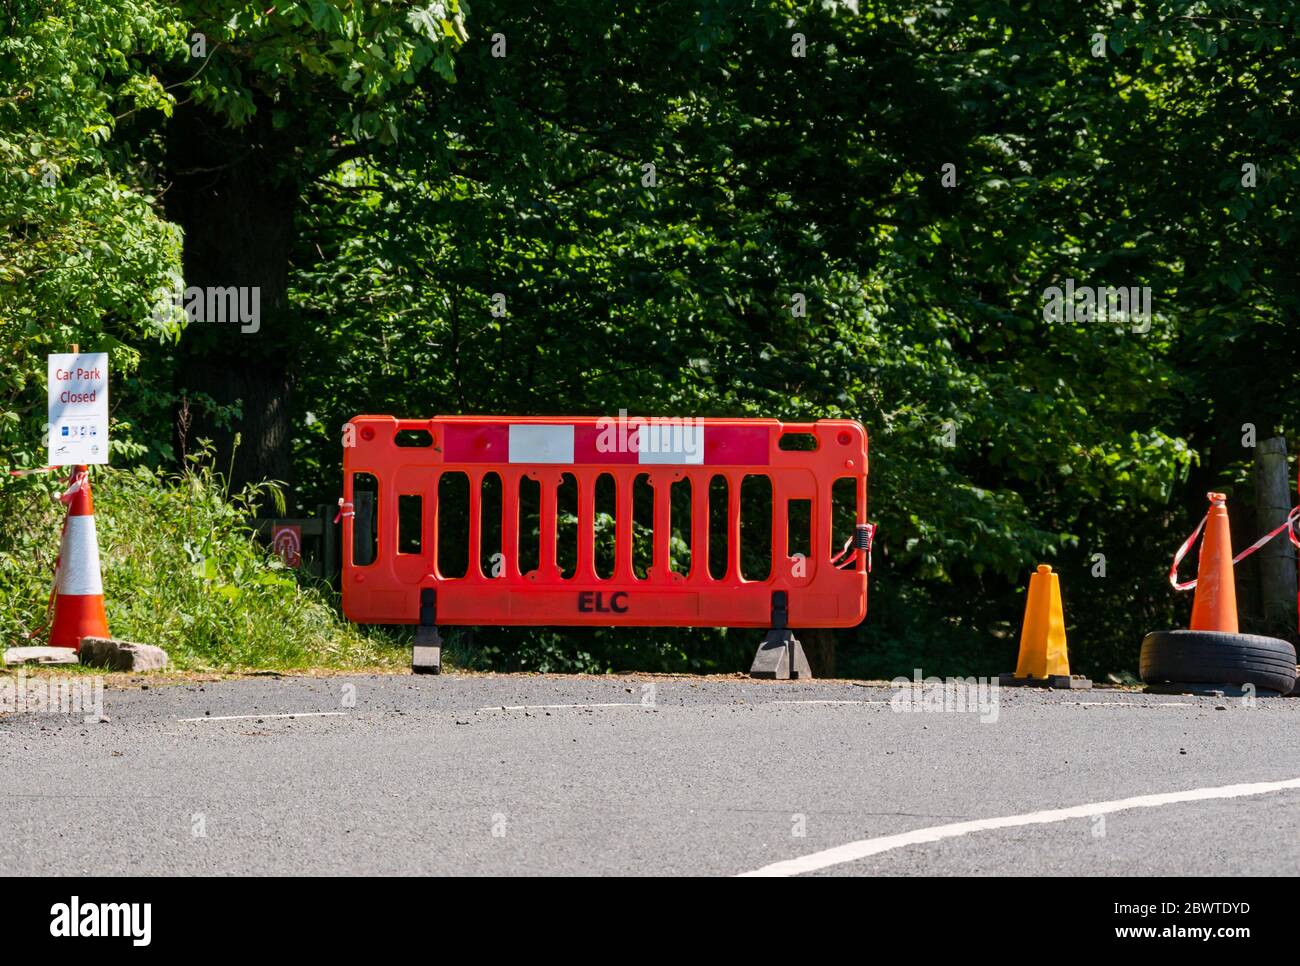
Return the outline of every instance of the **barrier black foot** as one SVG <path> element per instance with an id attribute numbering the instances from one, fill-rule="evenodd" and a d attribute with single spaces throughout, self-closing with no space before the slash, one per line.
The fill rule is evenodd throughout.
<path id="1" fill-rule="evenodd" d="M 421 590 L 420 601 L 420 621 L 415 633 L 412 661 L 412 673 L 440 674 L 442 640 L 436 628 L 436 592 L 429 587 Z"/>
<path id="2" fill-rule="evenodd" d="M 750 677 L 783 680 L 794 679 L 812 679 L 812 673 L 801 644 L 789 628 L 771 629 L 757 652 L 750 670 Z"/>
<path id="3" fill-rule="evenodd" d="M 776 591 L 772 593 L 771 614 L 772 627 L 757 652 L 750 671 L 750 677 L 781 680 L 796 679 L 812 679 L 812 673 L 802 646 L 787 625 L 788 615 L 788 597 L 786 591 Z"/>
<path id="4" fill-rule="evenodd" d="M 412 666 L 413 673 L 440 674 L 440 669 L 442 640 L 435 627 L 429 626 L 418 626 L 416 632 L 415 641 L 413 649 Z"/>

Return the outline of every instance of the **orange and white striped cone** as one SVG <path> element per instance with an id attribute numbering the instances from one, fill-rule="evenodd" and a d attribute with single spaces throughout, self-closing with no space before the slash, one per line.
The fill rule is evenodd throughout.
<path id="1" fill-rule="evenodd" d="M 1208 496 L 1210 503 L 1204 527 L 1204 536 L 1200 552 L 1197 580 L 1189 629 L 1236 634 L 1239 630 L 1234 575 L 1234 563 L 1228 513 L 1225 494 L 1212 492 Z"/>
<path id="2" fill-rule="evenodd" d="M 86 467 L 78 466 L 74 470 L 70 488 L 59 498 L 68 506 L 57 567 L 54 611 L 49 640 L 51 646 L 79 649 L 82 637 L 109 637 L 105 611 L 92 497 Z"/>

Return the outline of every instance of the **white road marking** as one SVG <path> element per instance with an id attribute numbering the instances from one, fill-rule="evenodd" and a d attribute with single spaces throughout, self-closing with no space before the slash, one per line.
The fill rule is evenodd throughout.
<path id="1" fill-rule="evenodd" d="M 1183 791 L 1146 795 L 1016 815 L 983 819 L 917 829 L 907 832 L 856 841 L 794 859 L 773 863 L 753 871 L 742 873 L 741 877 L 786 877 L 814 871 L 912 845 L 934 842 L 982 831 L 1051 823 L 1112 813 L 1131 809 L 1156 807 L 1186 802 L 1244 797 L 1291 789 L 1300 789 L 1300 777 L 1287 780 L 1200 788 Z"/>
<path id="2" fill-rule="evenodd" d="M 852 700 L 810 699 L 774 699 L 769 703 L 792 704 L 837 705 L 876 704 L 887 704 L 890 702 L 884 699 Z"/>
<path id="3" fill-rule="evenodd" d="M 507 706 L 499 706 L 481 707 L 477 711 L 499 711 L 536 710 L 552 710 L 598 708 L 631 707 L 654 707 L 650 705 L 643 705 L 638 702 L 621 702 L 617 703 L 569 704 L 535 705 Z"/>
<path id="4" fill-rule="evenodd" d="M 176 719 L 179 721 L 186 722 L 223 721 L 258 719 L 274 719 L 337 716 L 346 716 L 348 712 L 301 712 L 297 713 L 273 714 L 257 714 L 222 716 L 208 716 Z"/>
<path id="5" fill-rule="evenodd" d="M 487 706 L 478 708 L 477 711 L 559 710 L 595 708 L 648 707 L 656 707 L 652 705 L 644 705 L 639 702 L 619 702 L 615 703 L 552 704 L 540 705 L 500 706 Z M 766 703 L 797 704 L 856 705 L 861 704 L 887 704 L 888 700 L 855 700 L 775 699 Z M 707 707 L 728 707 L 731 705 L 707 705 Z"/>
<path id="6" fill-rule="evenodd" d="M 1154 702 L 1149 704 L 1121 701 L 1080 701 L 1075 704 L 1081 706 L 1114 706 L 1140 708 L 1155 707 L 1183 707 L 1196 706 L 1195 702 Z"/>

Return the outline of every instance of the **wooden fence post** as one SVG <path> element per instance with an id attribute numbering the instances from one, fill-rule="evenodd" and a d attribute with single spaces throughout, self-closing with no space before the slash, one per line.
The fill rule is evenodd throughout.
<path id="1" fill-rule="evenodd" d="M 318 509 L 321 518 L 322 532 L 321 552 L 322 558 L 322 578 L 333 586 L 337 586 L 339 571 L 339 529 L 334 519 L 338 507 L 323 503 Z"/>
<path id="2" fill-rule="evenodd" d="M 1265 624 L 1264 633 L 1297 642 L 1297 568 L 1295 550 L 1285 535 L 1279 535 L 1258 551 L 1258 574 L 1262 616 Z M 1255 464 L 1256 523 L 1261 536 L 1284 522 L 1293 504 L 1288 472 L 1286 442 L 1283 436 L 1258 441 L 1256 449 Z"/>
<path id="3" fill-rule="evenodd" d="M 353 552 L 354 564 L 367 565 L 374 561 L 373 544 L 375 533 L 375 522 L 376 495 L 373 491 L 363 490 L 355 490 L 353 500 L 355 514 L 353 520 L 354 539 Z"/>

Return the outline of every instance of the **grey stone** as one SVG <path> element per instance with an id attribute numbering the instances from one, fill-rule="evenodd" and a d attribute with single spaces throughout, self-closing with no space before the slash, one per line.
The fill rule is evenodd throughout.
<path id="1" fill-rule="evenodd" d="M 70 648 L 56 647 L 30 646 L 28 647 L 16 647 L 5 650 L 3 659 L 5 665 L 36 664 L 40 665 L 63 664 L 77 664 L 79 661 L 77 652 Z"/>
<path id="2" fill-rule="evenodd" d="M 109 638 L 84 637 L 81 641 L 81 664 L 100 666 L 112 671 L 140 671 L 161 670 L 168 666 L 168 656 L 161 647 Z"/>

